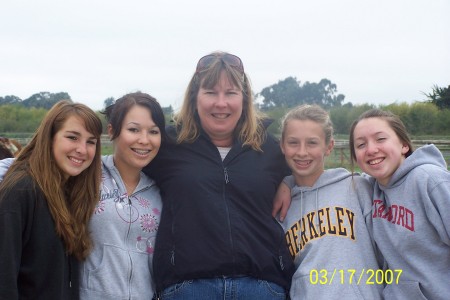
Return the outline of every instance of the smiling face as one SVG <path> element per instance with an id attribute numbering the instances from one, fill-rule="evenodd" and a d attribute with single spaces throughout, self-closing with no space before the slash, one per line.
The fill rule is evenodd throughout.
<path id="1" fill-rule="evenodd" d="M 78 116 L 69 116 L 60 129 L 53 137 L 52 146 L 53 155 L 57 165 L 62 171 L 66 180 L 71 176 L 76 176 L 89 167 L 92 162 L 95 155 L 97 140 L 94 135 L 86 130 L 84 122 Z"/>
<path id="2" fill-rule="evenodd" d="M 161 134 L 160 130 L 153 121 L 149 109 L 139 105 L 134 105 L 128 112 L 123 120 L 120 134 L 113 140 L 114 146 L 114 162 L 116 166 L 121 173 L 126 172 L 131 172 L 136 173 L 140 172 L 142 168 L 152 161 L 157 154 L 161 144 Z M 108 125 L 108 132 L 111 137 L 113 133 L 111 125 Z"/>
<path id="3" fill-rule="evenodd" d="M 385 120 L 373 117 L 360 120 L 354 130 L 354 149 L 357 163 L 362 171 L 374 177 L 381 185 L 387 185 L 393 174 L 405 159 L 405 155 L 409 150 L 407 143 L 402 143 L 394 131 Z"/>
<path id="4" fill-rule="evenodd" d="M 304 186 L 313 186 L 324 170 L 325 157 L 330 154 L 335 141 L 331 140 L 327 146 L 325 139 L 325 133 L 321 125 L 311 120 L 302 120 L 292 119 L 287 122 L 284 129 L 284 136 L 281 142 L 281 148 L 287 163 L 291 169 L 297 185 Z"/>
<path id="5" fill-rule="evenodd" d="M 210 89 L 201 87 L 198 92 L 197 97 L 197 109 L 202 127 L 209 136 L 215 145 L 224 147 L 231 146 L 233 139 L 233 133 L 242 114 L 243 108 L 243 95 L 241 90 L 229 81 L 224 71 L 221 72 L 220 79 L 214 87 Z"/>

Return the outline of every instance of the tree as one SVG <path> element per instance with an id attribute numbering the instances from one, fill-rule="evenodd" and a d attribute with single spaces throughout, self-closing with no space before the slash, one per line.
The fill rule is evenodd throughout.
<path id="1" fill-rule="evenodd" d="M 71 101 L 71 98 L 69 94 L 65 92 L 56 93 L 56 94 L 48 92 L 39 92 L 41 93 L 37 93 L 22 101 L 23 106 L 28 107 L 43 108 L 48 110 L 49 109 L 56 103 L 62 100 L 67 100 Z"/>
<path id="2" fill-rule="evenodd" d="M 0 105 L 13 104 L 17 104 L 22 102 L 22 101 L 19 97 L 12 95 L 8 95 L 10 96 L 0 97 Z"/>
<path id="3" fill-rule="evenodd" d="M 295 77 L 288 77 L 283 80 L 281 80 L 277 83 L 265 88 L 259 93 L 258 92 L 257 97 L 261 96 L 264 98 L 263 101 L 262 108 L 267 109 L 273 107 L 293 107 L 298 101 L 298 96 L 300 92 L 300 84 Z"/>
<path id="4" fill-rule="evenodd" d="M 110 97 L 104 100 L 104 108 L 105 108 L 113 104 L 114 104 L 115 100 L 113 97 Z"/>
<path id="5" fill-rule="evenodd" d="M 166 115 L 172 115 L 174 111 L 172 105 L 167 106 L 169 107 L 162 107 L 163 113 Z"/>
<path id="6" fill-rule="evenodd" d="M 316 104 L 321 106 L 325 108 L 337 107 L 341 106 L 345 96 L 341 94 L 336 95 L 337 91 L 337 86 L 328 79 L 323 79 L 318 83 L 311 83 L 307 81 L 302 87 L 302 91 L 304 99 L 304 103 L 312 104 Z"/>
<path id="7" fill-rule="evenodd" d="M 317 104 L 325 108 L 337 107 L 341 106 L 345 96 L 341 94 L 337 94 L 337 86 L 328 79 L 323 79 L 318 83 L 311 83 L 307 81 L 303 85 L 294 77 L 289 77 L 271 86 L 264 88 L 256 97 L 263 97 L 263 102 L 261 108 L 266 110 L 275 107 L 283 107 L 290 108 L 304 103 L 311 104 Z"/>
<path id="8" fill-rule="evenodd" d="M 435 105 L 440 109 L 446 109 L 450 108 L 450 85 L 446 88 L 442 88 L 434 84 L 432 93 L 426 94 L 427 93 L 423 93 L 428 97 L 429 101 Z"/>

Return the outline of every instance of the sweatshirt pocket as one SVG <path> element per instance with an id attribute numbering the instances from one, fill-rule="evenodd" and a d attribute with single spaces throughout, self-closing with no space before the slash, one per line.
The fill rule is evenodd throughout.
<path id="1" fill-rule="evenodd" d="M 92 269 L 87 271 L 87 286 L 89 290 L 100 292 L 112 295 L 121 295 L 128 290 L 129 282 L 131 278 L 130 257 L 126 251 L 116 247 L 108 245 L 104 245 L 102 253 L 102 258 L 100 264 Z"/>
<path id="2" fill-rule="evenodd" d="M 427 299 L 423 294 L 421 290 L 418 282 L 412 281 L 401 281 L 397 284 L 387 285 L 384 290 L 383 295 L 385 299 L 412 299 L 417 300 L 421 299 L 425 300 Z"/>

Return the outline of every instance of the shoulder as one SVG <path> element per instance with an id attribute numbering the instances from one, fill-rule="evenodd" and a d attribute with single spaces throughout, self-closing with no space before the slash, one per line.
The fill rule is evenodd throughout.
<path id="1" fill-rule="evenodd" d="M 410 171 L 409 175 L 414 179 L 425 180 L 436 183 L 437 184 L 444 182 L 450 182 L 450 172 L 447 170 L 439 166 L 432 164 L 425 164 L 418 166 Z"/>
<path id="2" fill-rule="evenodd" d="M 34 181 L 30 175 L 26 175 L 21 178 L 13 183 L 11 185 L 9 189 L 16 191 L 33 190 L 35 190 L 35 187 L 36 185 Z"/>
<path id="3" fill-rule="evenodd" d="M 33 205 L 36 203 L 36 199 L 43 197 L 43 194 L 30 176 L 25 176 L 12 184 L 11 186 L 7 187 L 2 186 L 1 191 L 0 203 L 2 208 L 9 207 L 9 208 L 18 207 L 24 207 L 29 205 Z"/>
<path id="4" fill-rule="evenodd" d="M 279 139 L 275 136 L 267 132 L 263 143 L 262 146 L 264 152 L 267 148 L 267 150 L 271 150 L 277 153 L 281 153 L 280 143 Z"/>

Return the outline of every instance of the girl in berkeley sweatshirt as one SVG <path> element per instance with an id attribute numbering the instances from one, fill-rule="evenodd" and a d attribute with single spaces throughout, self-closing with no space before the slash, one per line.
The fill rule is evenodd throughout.
<path id="1" fill-rule="evenodd" d="M 284 182 L 291 187 L 292 202 L 282 225 L 284 229 L 286 241 L 291 254 L 295 261 L 296 271 L 292 279 L 290 294 L 291 299 L 380 299 L 383 286 L 376 283 L 372 276 L 379 269 L 373 245 L 365 221 L 371 221 L 371 203 L 372 189 L 366 180 L 341 168 L 324 170 L 324 160 L 331 152 L 334 145 L 332 124 L 328 113 L 318 106 L 302 105 L 288 112 L 282 122 L 282 132 L 281 147 L 293 175 L 285 178 Z"/>
<path id="2" fill-rule="evenodd" d="M 390 112 L 374 109 L 362 114 L 352 125 L 350 135 L 351 157 L 363 171 L 373 177 L 374 191 L 372 209 L 373 231 L 374 239 L 382 254 L 389 269 L 401 271 L 398 281 L 387 285 L 383 293 L 385 299 L 449 299 L 450 295 L 450 174 L 447 169 L 446 163 L 440 151 L 433 145 L 424 146 L 414 151 L 404 125 L 398 117 Z"/>

